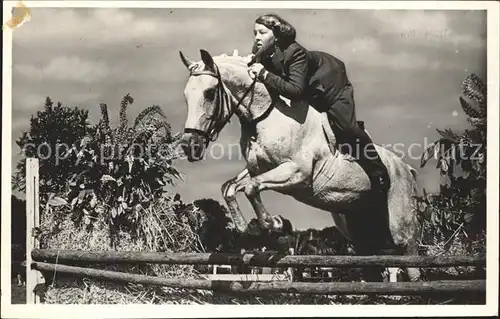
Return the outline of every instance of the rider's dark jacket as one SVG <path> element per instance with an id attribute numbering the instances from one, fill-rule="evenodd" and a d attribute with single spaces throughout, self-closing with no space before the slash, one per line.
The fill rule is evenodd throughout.
<path id="1" fill-rule="evenodd" d="M 357 125 L 355 113 L 352 85 L 347 76 L 345 65 L 341 60 L 327 53 L 318 51 L 309 51 L 296 42 L 285 45 L 276 45 L 270 55 L 262 58 L 260 62 L 269 73 L 262 81 L 270 90 L 291 100 L 304 100 L 319 111 L 326 111 L 335 115 L 343 123 L 338 123 L 343 127 Z"/>

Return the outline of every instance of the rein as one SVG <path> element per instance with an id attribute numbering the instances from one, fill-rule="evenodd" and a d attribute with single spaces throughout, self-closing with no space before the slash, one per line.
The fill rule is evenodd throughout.
<path id="1" fill-rule="evenodd" d="M 198 134 L 204 137 L 206 146 L 211 142 L 215 141 L 218 137 L 218 135 L 224 126 L 229 122 L 233 114 L 239 112 L 239 107 L 247 96 L 254 88 L 257 81 L 257 77 L 254 78 L 251 84 L 235 106 L 231 107 L 229 114 L 226 120 L 219 121 L 223 115 L 224 106 L 228 100 L 228 95 L 226 91 L 219 71 L 217 69 L 215 72 L 207 71 L 200 71 L 192 72 L 190 76 L 207 75 L 214 77 L 218 80 L 217 89 L 217 108 L 215 113 L 211 119 L 215 118 L 215 120 L 208 130 L 207 132 L 198 129 L 190 128 L 185 128 L 184 133 L 193 133 Z M 260 121 L 269 114 L 272 108 L 272 104 L 264 113 L 264 114 L 255 119 L 245 121 L 245 118 L 240 111 L 240 120 L 242 124 L 250 127 L 254 127 Z"/>

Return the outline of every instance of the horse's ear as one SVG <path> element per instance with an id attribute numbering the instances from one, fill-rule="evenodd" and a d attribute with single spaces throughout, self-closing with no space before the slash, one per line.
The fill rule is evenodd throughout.
<path id="1" fill-rule="evenodd" d="M 210 53 L 203 49 L 201 49 L 200 52 L 202 60 L 204 63 L 208 68 L 213 70 L 214 68 L 214 62 L 212 57 L 210 54 Z"/>
<path id="2" fill-rule="evenodd" d="M 181 52 L 183 51 L 179 51 L 180 56 L 182 61 L 187 68 L 190 69 L 190 67 L 196 62 L 188 57 L 187 57 Z"/>

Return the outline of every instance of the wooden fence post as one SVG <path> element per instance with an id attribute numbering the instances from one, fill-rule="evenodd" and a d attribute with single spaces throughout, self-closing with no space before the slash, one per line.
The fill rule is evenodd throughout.
<path id="1" fill-rule="evenodd" d="M 39 240 L 35 236 L 40 223 L 39 208 L 39 163 L 37 158 L 27 158 L 26 161 L 26 241 L 26 304 L 35 304 L 40 303 L 40 299 L 39 295 L 36 291 L 39 284 L 43 283 L 43 277 L 39 271 L 31 269 L 32 259 L 31 254 L 31 250 L 40 248 Z"/>
<path id="2" fill-rule="evenodd" d="M 292 282 L 294 281 L 294 270 L 296 270 L 292 267 L 290 267 L 289 266 L 288 271 L 290 275 L 290 277 L 289 281 Z M 289 253 L 290 255 L 294 255 L 294 248 L 289 248 Z"/>

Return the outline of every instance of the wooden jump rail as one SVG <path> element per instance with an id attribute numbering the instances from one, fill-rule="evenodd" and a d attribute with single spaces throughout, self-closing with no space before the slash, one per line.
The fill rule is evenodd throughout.
<path id="1" fill-rule="evenodd" d="M 257 266 L 262 267 L 298 267 L 302 266 L 315 267 L 355 268 L 368 267 L 437 267 L 460 266 L 483 266 L 486 262 L 485 256 L 394 256 L 341 256 L 305 255 L 281 255 L 264 253 L 237 254 L 221 253 L 178 253 L 156 252 L 112 251 L 89 251 L 46 249 L 32 249 L 31 254 L 32 260 L 39 261 L 78 264 L 86 263 L 111 264 L 188 264 L 209 265 L 216 264 Z"/>
<path id="2" fill-rule="evenodd" d="M 27 161 L 26 206 L 27 204 L 26 284 L 27 304 L 40 303 L 38 291 L 44 286 L 44 278 L 41 273 L 51 273 L 50 279 L 60 274 L 119 282 L 193 289 L 209 289 L 213 291 L 255 294 L 276 293 L 285 293 L 351 295 L 379 294 L 388 295 L 417 295 L 437 293 L 486 293 L 486 280 L 411 282 L 384 283 L 380 282 L 338 282 L 316 283 L 281 281 L 262 282 L 254 281 L 232 281 L 174 278 L 164 278 L 83 267 L 78 267 L 87 264 L 211 264 L 242 265 L 266 267 L 299 267 L 303 266 L 314 267 L 358 268 L 365 267 L 414 267 L 485 266 L 486 256 L 317 256 L 286 255 L 266 252 L 258 253 L 229 254 L 225 253 L 201 253 L 132 252 L 63 250 L 51 249 L 39 249 L 39 243 L 33 232 L 39 225 L 38 172 L 38 160 L 30 157 Z"/>
<path id="3" fill-rule="evenodd" d="M 485 291 L 485 280 L 447 281 L 383 283 L 375 282 L 358 282 L 352 283 L 346 282 L 312 283 L 278 281 L 274 282 L 249 282 L 205 280 L 174 278 L 165 278 L 95 269 L 63 265 L 34 262 L 32 268 L 39 271 L 61 273 L 77 277 L 86 277 L 117 282 L 141 284 L 187 289 L 204 289 L 222 292 L 244 293 L 251 294 L 280 293 L 289 293 L 335 295 L 371 294 L 372 293 L 390 295 L 413 295 L 439 293 L 472 293 Z"/>

